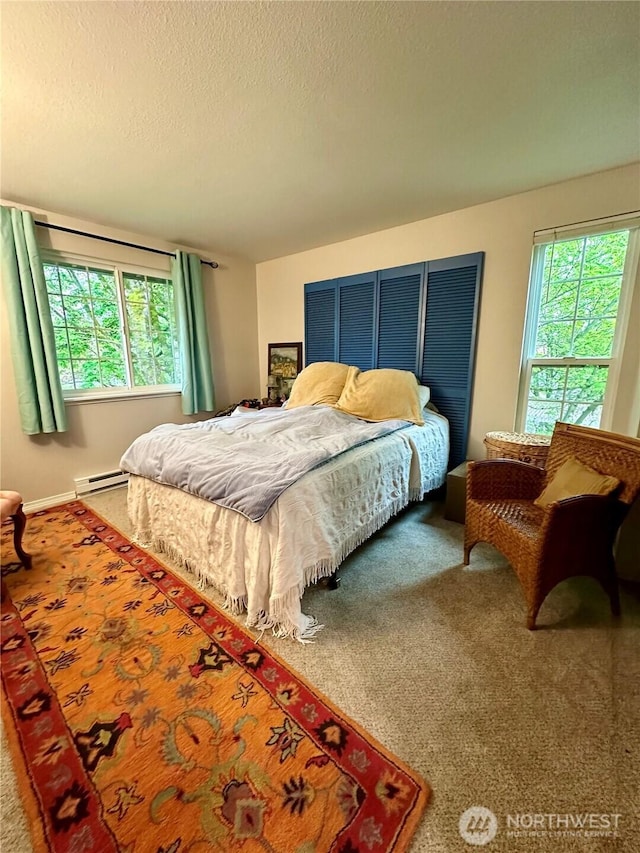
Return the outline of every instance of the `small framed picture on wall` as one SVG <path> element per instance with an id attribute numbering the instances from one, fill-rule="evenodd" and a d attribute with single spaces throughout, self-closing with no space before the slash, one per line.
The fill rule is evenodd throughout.
<path id="1" fill-rule="evenodd" d="M 272 343 L 268 344 L 268 371 L 270 375 L 282 377 L 284 379 L 295 379 L 302 368 L 302 342 L 294 343 Z"/>

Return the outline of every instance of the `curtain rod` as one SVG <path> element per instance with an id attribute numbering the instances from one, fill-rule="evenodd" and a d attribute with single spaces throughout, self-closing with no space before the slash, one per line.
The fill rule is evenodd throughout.
<path id="1" fill-rule="evenodd" d="M 576 222 L 568 223 L 534 231 L 534 234 L 551 233 L 555 231 L 580 225 L 603 223 L 610 221 L 631 216 L 637 216 L 639 212 L 638 210 L 633 210 L 622 213 L 614 214 L 610 216 L 600 217 L 596 219 L 586 220 Z"/>
<path id="2" fill-rule="evenodd" d="M 70 228 L 57 225 L 35 220 L 34 225 L 60 231 L 123 246 L 172 257 L 177 255 L 173 252 L 154 248 L 90 233 Z M 219 264 L 214 261 L 200 259 L 201 264 L 209 265 L 213 269 L 219 268 Z"/>

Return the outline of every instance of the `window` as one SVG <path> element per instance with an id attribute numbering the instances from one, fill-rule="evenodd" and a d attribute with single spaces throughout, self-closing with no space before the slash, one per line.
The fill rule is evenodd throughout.
<path id="1" fill-rule="evenodd" d="M 609 428 L 613 401 L 625 331 L 625 307 L 635 274 L 637 227 L 554 239 L 534 247 L 523 355 L 518 427 L 527 432 L 551 434 L 557 420 L 594 427 Z"/>
<path id="2" fill-rule="evenodd" d="M 176 386 L 180 381 L 179 354 L 173 300 L 172 281 L 166 277 L 126 271 L 119 267 L 44 260 L 44 271 L 54 330 L 57 356 L 62 387 L 67 396 L 82 393 Z"/>

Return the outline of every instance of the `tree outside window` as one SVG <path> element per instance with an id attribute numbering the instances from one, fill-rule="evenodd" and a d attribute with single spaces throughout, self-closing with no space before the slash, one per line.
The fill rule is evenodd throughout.
<path id="1" fill-rule="evenodd" d="M 88 392 L 92 390 L 128 389 L 178 385 L 180 381 L 179 355 L 173 298 L 173 287 L 170 278 L 127 272 L 117 267 L 108 268 L 71 263 L 46 261 L 44 270 L 54 330 L 58 363 L 63 391 Z"/>
<path id="2" fill-rule="evenodd" d="M 622 296 L 627 278 L 632 278 L 626 263 L 631 236 L 638 231 L 623 230 L 559 240 L 535 246 L 524 352 L 519 424 L 528 432 L 551 434 L 557 420 L 594 427 L 601 426 L 616 359 L 617 330 Z"/>

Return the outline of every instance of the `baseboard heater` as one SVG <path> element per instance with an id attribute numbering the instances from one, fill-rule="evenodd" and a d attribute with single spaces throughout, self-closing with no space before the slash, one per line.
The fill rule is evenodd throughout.
<path id="1" fill-rule="evenodd" d="M 116 470 L 83 478 L 77 478 L 74 480 L 77 497 L 118 487 L 127 483 L 129 478 L 129 474 L 120 470 Z"/>

